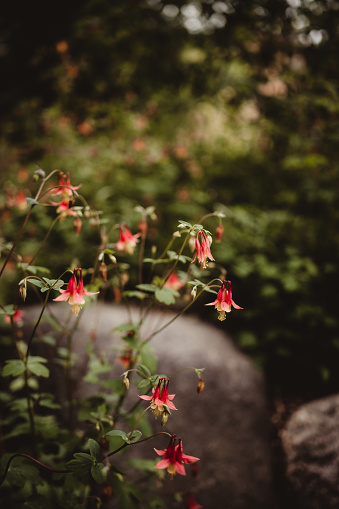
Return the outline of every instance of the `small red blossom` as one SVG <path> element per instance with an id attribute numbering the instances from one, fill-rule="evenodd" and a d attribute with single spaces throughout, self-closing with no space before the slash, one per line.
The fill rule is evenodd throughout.
<path id="1" fill-rule="evenodd" d="M 191 494 L 186 494 L 184 497 L 184 504 L 186 509 L 202 509 L 202 506 L 198 504 L 197 503 L 193 495 Z"/>
<path id="2" fill-rule="evenodd" d="M 130 368 L 131 363 L 134 362 L 135 358 L 132 355 L 132 349 L 128 348 L 123 353 L 119 358 L 115 359 L 115 363 L 119 363 L 123 365 L 123 366 L 126 370 Z"/>
<path id="3" fill-rule="evenodd" d="M 56 210 L 57 213 L 63 218 L 70 216 L 77 217 L 78 215 L 73 209 L 73 203 L 71 200 L 67 199 L 63 199 L 60 203 L 53 203 L 53 204 L 58 206 Z"/>
<path id="4" fill-rule="evenodd" d="M 22 326 L 23 324 L 23 317 L 25 313 L 17 308 L 16 308 L 13 315 L 6 315 L 4 318 L 5 322 L 7 323 L 11 323 L 11 318 L 15 324 L 16 323 L 18 326 Z"/>
<path id="5" fill-rule="evenodd" d="M 52 300 L 57 301 L 67 301 L 72 307 L 72 311 L 74 314 L 78 314 L 82 306 L 85 302 L 84 295 L 89 296 L 94 295 L 100 292 L 89 292 L 83 287 L 82 269 L 77 267 L 74 271 L 71 277 L 66 290 L 60 289 L 58 290 L 62 295 Z M 77 283 L 77 273 L 79 273 L 79 283 Z"/>
<path id="6" fill-rule="evenodd" d="M 218 320 L 222 321 L 226 319 L 226 315 L 225 312 L 231 312 L 231 305 L 236 309 L 243 309 L 235 303 L 232 299 L 231 281 L 223 281 L 217 296 L 216 300 L 210 303 L 206 304 L 208 306 L 213 304 L 219 313 Z"/>
<path id="7" fill-rule="evenodd" d="M 208 263 L 207 259 L 214 261 L 213 257 L 210 250 L 210 241 L 207 236 L 205 232 L 203 230 L 199 231 L 195 240 L 195 244 L 196 252 L 194 259 L 192 260 L 192 264 L 197 258 L 203 269 L 207 268 Z M 201 238 L 201 244 L 200 241 L 200 236 Z"/>
<path id="8" fill-rule="evenodd" d="M 172 273 L 167 280 L 164 286 L 166 288 L 168 288 L 177 291 L 181 289 L 186 284 L 185 281 L 180 280 L 177 274 L 176 273 Z"/>
<path id="9" fill-rule="evenodd" d="M 220 242 L 223 236 L 224 232 L 224 226 L 221 224 L 219 224 L 216 228 L 215 234 L 215 238 L 216 242 Z"/>
<path id="10" fill-rule="evenodd" d="M 133 254 L 136 245 L 141 234 L 142 233 L 138 233 L 134 235 L 133 236 L 130 230 L 129 230 L 125 224 L 123 224 L 119 226 L 119 240 L 115 245 L 116 249 L 119 251 L 125 252 L 128 254 Z"/>
<path id="11" fill-rule="evenodd" d="M 199 458 L 187 455 L 183 453 L 183 449 L 182 442 L 181 438 L 178 439 L 179 441 L 178 445 L 175 446 L 176 439 L 176 435 L 172 435 L 168 448 L 160 450 L 154 449 L 156 453 L 160 456 L 164 456 L 164 458 L 159 461 L 155 467 L 155 468 L 160 469 L 166 468 L 171 477 L 177 473 L 181 475 L 186 475 L 184 464 L 189 464 L 194 463 L 199 460 Z"/>
<path id="12" fill-rule="evenodd" d="M 172 402 L 176 394 L 169 395 L 168 392 L 169 381 L 164 378 L 161 378 L 158 383 L 157 387 L 152 389 L 152 396 L 143 395 L 138 397 L 144 400 L 151 401 L 151 408 L 156 418 L 159 414 L 159 412 L 164 412 L 164 404 L 171 410 L 177 410 L 175 406 Z"/>
<path id="13" fill-rule="evenodd" d="M 61 172 L 59 174 L 58 187 L 56 188 L 51 189 L 50 193 L 56 196 L 57 195 L 62 195 L 63 199 L 63 201 L 67 201 L 73 195 L 74 191 L 75 191 L 81 187 L 81 185 L 77 186 L 72 186 L 70 182 L 70 177 L 68 172 L 67 176 L 65 173 Z"/>

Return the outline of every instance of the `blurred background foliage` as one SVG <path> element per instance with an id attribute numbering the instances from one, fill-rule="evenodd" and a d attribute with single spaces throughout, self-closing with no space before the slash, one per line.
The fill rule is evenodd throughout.
<path id="1" fill-rule="evenodd" d="M 339 134 L 338 68 L 339 2 L 335 0 L 211 0 L 186 2 L 151 0 L 76 0 L 59 2 L 52 7 L 50 3 L 8 2 L 1 7 L 0 26 L 1 109 L 0 130 L 1 184 L 4 193 L 1 203 L 1 237 L 12 239 L 25 215 L 19 190 L 32 197 L 36 185 L 31 178 L 36 162 L 47 172 L 56 168 L 71 173 L 72 185 L 82 184 L 81 193 L 114 224 L 125 220 L 135 234 L 139 218 L 133 207 L 155 205 L 159 219 L 151 226 L 149 248 L 153 241 L 163 247 L 180 219 L 196 222 L 203 215 L 216 209 L 226 213 L 224 241 L 211 247 L 215 258 L 224 264 L 233 283 L 234 299 L 245 311 L 234 312 L 222 326 L 265 371 L 272 388 L 288 392 L 320 394 L 339 390 L 338 234 Z M 85 266 L 91 264 L 101 238 L 85 223 L 81 235 L 75 238 L 71 219 L 59 224 L 36 263 L 50 267 L 56 276 L 74 256 Z M 37 241 L 47 230 L 56 210 L 36 207 L 20 248 L 29 256 L 37 248 Z M 18 282 L 15 273 L 8 272 L 6 291 L 9 296 Z M 195 310 L 214 321 L 217 314 L 200 306 Z M 212 218 L 205 225 L 213 232 L 216 224 Z"/>

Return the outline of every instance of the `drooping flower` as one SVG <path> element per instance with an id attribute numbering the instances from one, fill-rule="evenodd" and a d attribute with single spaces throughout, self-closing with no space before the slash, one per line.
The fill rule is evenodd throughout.
<path id="1" fill-rule="evenodd" d="M 216 300 L 210 303 L 206 304 L 208 306 L 213 304 L 219 313 L 218 320 L 222 321 L 226 319 L 226 312 L 231 312 L 231 305 L 236 309 L 243 309 L 235 303 L 232 299 L 231 281 L 223 281 L 217 296 Z"/>
<path id="2" fill-rule="evenodd" d="M 176 394 L 169 395 L 168 392 L 169 380 L 166 381 L 166 378 L 161 378 L 158 383 L 157 387 L 152 389 L 152 396 L 143 395 L 138 397 L 144 400 L 151 402 L 151 408 L 156 418 L 159 414 L 165 410 L 164 404 L 171 410 L 177 410 L 172 400 L 173 400 Z"/>
<path id="3" fill-rule="evenodd" d="M 207 267 L 208 263 L 207 259 L 214 261 L 213 257 L 210 250 L 210 241 L 207 236 L 205 232 L 203 230 L 199 231 L 195 240 L 195 244 L 196 252 L 195 256 L 191 263 L 193 263 L 197 258 L 203 269 Z M 201 241 L 200 239 L 201 236 Z"/>
<path id="4" fill-rule="evenodd" d="M 193 495 L 189 493 L 185 495 L 183 500 L 185 505 L 185 508 L 188 509 L 202 509 L 202 506 L 198 504 L 197 503 Z"/>
<path id="5" fill-rule="evenodd" d="M 50 190 L 51 194 L 55 195 L 62 195 L 64 201 L 68 201 L 71 196 L 72 198 L 74 191 L 75 191 L 81 187 L 81 185 L 77 186 L 72 186 L 70 182 L 70 177 L 68 172 L 67 176 L 64 172 L 60 172 L 59 174 L 58 187 Z"/>
<path id="6" fill-rule="evenodd" d="M 128 254 L 133 254 L 136 245 L 141 234 L 139 233 L 132 235 L 131 231 L 129 230 L 125 224 L 121 224 L 119 227 L 119 240 L 116 244 L 115 246 L 118 251 L 126 252 Z"/>
<path id="7" fill-rule="evenodd" d="M 172 435 L 168 448 L 160 450 L 154 449 L 156 453 L 160 456 L 164 456 L 164 458 L 159 461 L 155 467 L 155 468 L 160 469 L 166 468 L 169 474 L 173 476 L 177 473 L 181 475 L 186 475 L 184 464 L 189 464 L 194 463 L 199 460 L 199 458 L 187 455 L 183 453 L 183 449 L 182 442 L 181 438 L 178 439 L 179 441 L 178 445 L 175 446 L 176 439 L 176 435 Z"/>
<path id="8" fill-rule="evenodd" d="M 72 311 L 74 314 L 78 314 L 82 306 L 85 302 L 84 295 L 89 296 L 94 295 L 100 292 L 89 292 L 83 287 L 82 269 L 77 267 L 74 271 L 71 277 L 66 290 L 59 289 L 61 295 L 54 299 L 54 301 L 67 301 L 72 307 Z M 77 273 L 79 273 L 79 283 L 77 283 Z"/>

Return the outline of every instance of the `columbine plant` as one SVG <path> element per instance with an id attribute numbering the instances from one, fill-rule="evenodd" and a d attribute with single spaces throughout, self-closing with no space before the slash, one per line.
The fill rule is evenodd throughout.
<path id="1" fill-rule="evenodd" d="M 3 441 L 2 474 L 0 485 L 6 507 L 20 508 L 26 504 L 31 507 L 99 507 L 113 499 L 114 508 L 159 508 L 159 492 L 140 490 L 118 466 L 115 459 L 117 454 L 162 434 L 170 441 L 166 449 L 154 449 L 161 460 L 156 462 L 151 449 L 149 457 L 139 460 L 137 466 L 145 478 L 157 476 L 162 481 L 165 468 L 172 478 L 175 474 L 186 475 L 185 464 L 194 464 L 200 459 L 183 453 L 182 439 L 164 430 L 153 432 L 148 419 L 150 412 L 156 418 L 161 415 L 160 426 L 165 426 L 172 411 L 178 411 L 174 403 L 175 394 L 169 394 L 170 379 L 180 373 L 159 375 L 148 345 L 152 338 L 184 312 L 206 291 L 217 294 L 216 300 L 206 305 L 214 305 L 223 321 L 231 308 L 241 309 L 232 299 L 231 282 L 225 279 L 225 272 L 205 284 L 195 277 L 203 272 L 209 261 L 211 270 L 218 270 L 211 252 L 212 235 L 201 223 L 210 216 L 219 217 L 215 240 L 221 241 L 223 230 L 221 213 L 208 214 L 197 224 L 180 221 L 165 250 L 158 256 L 152 247 L 153 257 L 146 257 L 148 222 L 156 219 L 154 207 L 135 207 L 139 231 L 133 234 L 125 221 L 109 230 L 98 212 L 91 209 L 84 197 L 79 194 L 80 185 L 73 185 L 69 174 L 56 170 L 47 175 L 38 167 L 33 179 L 40 184 L 34 198 L 27 198 L 28 210 L 15 239 L 2 242 L 1 250 L 3 254 L 0 278 L 5 277 L 6 269 L 16 266 L 20 296 L 23 302 L 31 291 L 41 302 L 41 310 L 29 333 L 24 337 L 21 330 L 23 311 L 16 305 L 4 302 L 0 306 L 4 326 L 8 328 L 8 345 L 12 344 L 12 358 L 7 358 L 2 371 L 5 414 L 2 430 Z M 71 340 L 88 303 L 102 297 L 111 284 L 116 301 L 124 301 L 129 309 L 129 301 L 140 299 L 139 321 L 111 325 L 121 334 L 122 344 L 113 364 L 97 354 L 92 344 L 87 345 L 88 367 L 84 380 L 96 385 L 99 395 L 80 401 L 74 400 L 72 372 L 75 360 Z M 47 239 L 60 220 L 66 222 L 72 220 L 76 235 L 80 235 L 83 220 L 98 228 L 98 248 L 93 253 L 93 266 L 83 270 L 78 262 L 70 268 L 66 256 L 64 273 L 50 277 L 50 269 L 33 263 L 45 248 Z M 56 215 L 36 251 L 25 262 L 18 251 L 25 228 L 35 207 L 43 214 L 46 207 L 52 207 Z M 44 342 L 54 349 L 53 359 L 62 367 L 66 386 L 66 396 L 58 402 L 47 390 L 49 378 L 53 388 L 57 383 L 43 356 L 33 354 L 33 347 L 40 345 L 44 352 Z M 142 337 L 140 330 L 152 307 L 158 304 L 180 306 L 180 302 L 186 303 L 177 314 L 148 337 Z M 136 269 L 138 281 L 135 288 L 128 287 L 129 275 L 126 257 L 133 254 L 139 248 L 139 265 Z M 136 383 L 139 393 L 130 409 L 125 404 L 130 385 Z M 196 389 L 199 396 L 204 391 L 203 368 L 186 368 L 194 371 L 198 379 Z M 182 499 L 183 507 L 200 508 L 191 492 Z M 71 322 L 68 317 L 62 302 L 68 303 L 74 316 Z M 52 328 L 46 335 L 41 326 L 45 318 Z M 109 388 L 111 393 L 105 396 L 101 387 Z M 108 374 L 108 379 L 101 380 L 100 373 Z M 119 377 L 111 376 L 114 369 L 119 371 Z M 144 410 L 140 404 L 145 401 L 149 404 Z M 66 337 L 66 348 L 59 342 Z M 50 198 L 62 198 L 57 204 Z M 194 254 L 189 253 L 189 246 L 193 246 Z M 53 177 L 58 175 L 57 183 L 53 184 Z M 144 281 L 145 273 L 149 273 L 149 279 Z M 107 231 L 114 232 L 111 240 Z M 43 472 L 53 474 L 45 478 Z M 65 283 L 67 273 L 72 274 Z"/>

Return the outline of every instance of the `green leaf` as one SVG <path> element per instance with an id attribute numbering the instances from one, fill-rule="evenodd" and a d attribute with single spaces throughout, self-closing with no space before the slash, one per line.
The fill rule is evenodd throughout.
<path id="1" fill-rule="evenodd" d="M 94 463 L 91 467 L 91 474 L 95 482 L 101 485 L 102 483 L 103 485 L 104 479 L 102 473 L 104 466 L 102 463 Z"/>
<path id="2" fill-rule="evenodd" d="M 141 290 L 152 292 L 154 292 L 156 291 L 158 287 L 156 285 L 152 284 L 139 284 L 135 287 Z"/>
<path id="3" fill-rule="evenodd" d="M 151 372 L 148 367 L 143 364 L 138 364 L 136 368 L 137 368 L 137 374 L 142 378 L 144 378 L 149 379 L 151 376 Z"/>
<path id="4" fill-rule="evenodd" d="M 142 432 L 138 430 L 134 430 L 132 433 L 132 435 L 126 440 L 128 444 L 129 443 L 134 443 L 138 441 L 142 435 Z"/>
<path id="5" fill-rule="evenodd" d="M 15 377 L 25 372 L 26 368 L 25 364 L 22 360 L 16 359 L 12 359 L 14 360 L 6 360 L 6 364 L 3 369 L 2 371 L 2 375 L 5 376 L 13 376 Z"/>
<path id="6" fill-rule="evenodd" d="M 29 357 L 27 364 L 27 368 L 35 375 L 39 377 L 43 377 L 48 378 L 49 376 L 49 370 L 46 366 L 41 363 L 43 363 L 47 362 L 45 358 L 39 357 Z"/>
<path id="7" fill-rule="evenodd" d="M 10 316 L 14 315 L 15 311 L 14 305 L 12 304 L 8 305 L 7 305 L 0 309 L 0 315 L 3 315 Z"/>
<path id="8" fill-rule="evenodd" d="M 123 291 L 123 296 L 129 297 L 132 298 L 137 298 L 141 300 L 145 299 L 146 295 L 146 294 L 140 291 L 127 290 L 129 291 Z"/>
<path id="9" fill-rule="evenodd" d="M 141 380 L 138 384 L 138 389 L 141 389 L 146 387 L 151 384 L 150 383 L 150 381 L 148 379 L 145 379 Z"/>
<path id="10" fill-rule="evenodd" d="M 93 459 L 97 461 L 99 461 L 101 458 L 101 451 L 100 446 L 97 441 L 94 440 L 90 438 L 89 440 L 89 444 L 90 454 Z"/>
<path id="11" fill-rule="evenodd" d="M 108 432 L 107 431 L 106 436 L 111 437 L 120 437 L 124 440 L 127 441 L 127 434 L 121 430 L 112 430 Z"/>
<path id="12" fill-rule="evenodd" d="M 27 281 L 32 284 L 40 288 L 46 288 L 46 285 L 41 280 L 37 279 L 29 278 Z"/>
<path id="13" fill-rule="evenodd" d="M 33 274 L 35 274 L 38 272 L 46 273 L 47 274 L 51 272 L 47 267 L 39 266 L 33 266 L 23 262 L 19 262 L 17 265 L 18 268 L 22 268 L 24 270 Z"/>
<path id="14" fill-rule="evenodd" d="M 177 291 L 170 288 L 165 288 L 165 287 L 160 289 L 158 288 L 155 292 L 155 297 L 158 301 L 166 304 L 167 305 L 174 304 L 175 302 L 175 297 L 179 297 L 179 293 Z"/>

